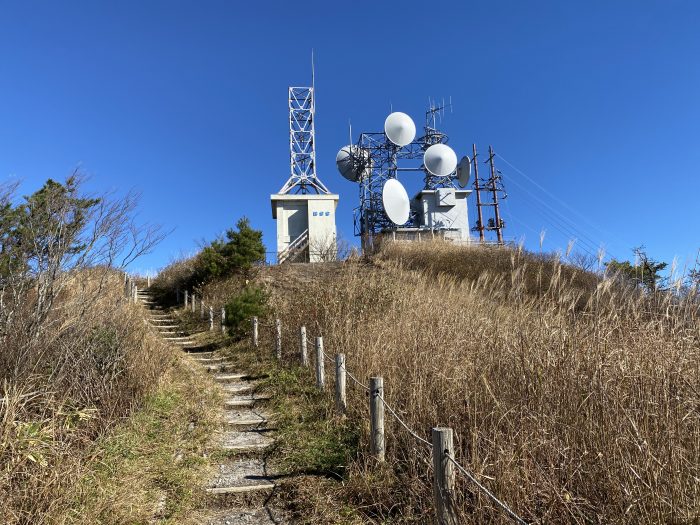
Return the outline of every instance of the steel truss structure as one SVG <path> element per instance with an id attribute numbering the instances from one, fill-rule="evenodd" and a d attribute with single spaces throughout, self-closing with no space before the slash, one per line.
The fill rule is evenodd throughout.
<path id="1" fill-rule="evenodd" d="M 404 147 L 400 147 L 389 141 L 384 132 L 361 133 L 357 142 L 355 151 L 361 152 L 352 156 L 356 172 L 365 174 L 359 182 L 360 204 L 354 210 L 354 234 L 361 237 L 364 250 L 372 250 L 375 236 L 383 231 L 395 230 L 397 226 L 385 215 L 382 199 L 382 193 L 385 182 L 391 178 L 396 178 L 398 172 L 424 172 L 424 189 L 434 189 L 446 187 L 454 187 L 454 174 L 444 177 L 437 177 L 429 173 L 422 164 L 416 168 L 398 168 L 398 160 L 422 159 L 426 149 L 432 145 L 440 143 L 446 144 L 449 140 L 447 135 L 436 129 L 436 115 L 445 108 L 432 106 L 426 113 L 426 122 L 423 135 Z M 417 226 L 417 214 L 413 209 L 406 226 L 413 227 Z"/>
<path id="2" fill-rule="evenodd" d="M 278 194 L 306 194 L 310 193 L 323 194 L 329 194 L 330 192 L 316 175 L 315 148 L 315 112 L 314 87 L 289 87 L 290 160 L 290 176 Z"/>

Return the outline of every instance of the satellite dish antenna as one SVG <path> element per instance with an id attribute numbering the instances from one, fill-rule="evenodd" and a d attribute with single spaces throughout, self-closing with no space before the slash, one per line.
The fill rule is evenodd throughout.
<path id="1" fill-rule="evenodd" d="M 382 199 L 385 212 L 391 221 L 397 225 L 402 225 L 406 223 L 409 217 L 410 209 L 410 204 L 407 192 L 402 184 L 397 179 L 388 179 L 383 186 Z"/>
<path id="2" fill-rule="evenodd" d="M 442 177 L 452 174 L 457 166 L 457 157 L 455 152 L 448 146 L 444 144 L 436 144 L 431 146 L 425 151 L 424 158 L 424 165 L 427 171 L 432 175 Z"/>
<path id="3" fill-rule="evenodd" d="M 341 175 L 348 180 L 352 182 L 359 182 L 363 177 L 369 173 L 369 155 L 367 151 L 355 145 L 349 145 L 341 148 L 336 157 L 336 165 Z"/>
<path id="4" fill-rule="evenodd" d="M 458 183 L 461 188 L 465 188 L 466 187 L 471 176 L 471 161 L 468 156 L 464 156 L 460 161 L 457 167 L 457 173 Z"/>
<path id="5" fill-rule="evenodd" d="M 340 149 L 336 156 L 336 165 L 341 175 L 348 180 L 352 182 L 356 182 L 360 179 L 355 168 L 355 163 L 353 157 L 356 147 L 351 144 Z"/>
<path id="6" fill-rule="evenodd" d="M 385 133 L 388 139 L 394 144 L 401 147 L 408 145 L 414 140 L 416 133 L 416 129 L 415 124 L 409 115 L 401 112 L 393 112 L 386 118 L 384 128 Z"/>

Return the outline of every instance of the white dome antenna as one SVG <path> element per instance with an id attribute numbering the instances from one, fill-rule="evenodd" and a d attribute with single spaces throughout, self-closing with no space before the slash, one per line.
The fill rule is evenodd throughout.
<path id="1" fill-rule="evenodd" d="M 416 133 L 416 127 L 411 117 L 404 113 L 400 112 L 393 112 L 385 119 L 384 130 L 387 137 L 392 143 L 400 147 L 408 145 L 415 139 Z"/>

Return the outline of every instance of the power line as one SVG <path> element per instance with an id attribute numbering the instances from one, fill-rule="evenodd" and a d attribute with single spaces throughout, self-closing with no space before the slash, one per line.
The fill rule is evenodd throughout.
<path id="1" fill-rule="evenodd" d="M 597 256 L 597 253 L 600 247 L 587 235 L 581 231 L 574 225 L 562 214 L 553 208 L 551 206 L 514 179 L 509 179 L 509 183 L 513 183 L 540 205 L 539 207 L 535 205 L 532 209 L 551 222 L 551 226 L 564 235 L 574 239 L 578 241 L 584 251 L 593 256 Z M 545 206 L 547 209 L 540 207 Z M 615 255 L 609 254 L 613 257 Z"/>

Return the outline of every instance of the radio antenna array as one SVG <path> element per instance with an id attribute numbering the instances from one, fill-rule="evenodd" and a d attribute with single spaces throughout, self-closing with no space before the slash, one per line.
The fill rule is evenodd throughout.
<path id="1" fill-rule="evenodd" d="M 354 233 L 362 239 L 363 252 L 368 253 L 374 250 L 375 238 L 384 231 L 419 230 L 426 227 L 450 230 L 453 219 L 444 219 L 449 213 L 445 211 L 433 212 L 419 203 L 425 203 L 425 196 L 433 193 L 437 196 L 463 194 L 474 172 L 474 187 L 476 191 L 478 220 L 474 230 L 479 232 L 480 241 L 484 241 L 484 233 L 491 230 L 496 232 L 499 244 L 503 242 L 502 231 L 504 224 L 500 217 L 499 194 L 504 195 L 500 172 L 495 169 L 493 149 L 489 148 L 490 177 L 486 180 L 478 178 L 477 152 L 474 145 L 472 160 L 465 154 L 459 162 L 455 151 L 448 145 L 449 137 L 437 127 L 447 108 L 452 109 L 452 102 L 438 104 L 430 99 L 422 135 L 416 138 L 416 127 L 409 115 L 394 111 L 386 118 L 383 132 L 361 133 L 357 142 L 348 144 L 339 151 L 336 157 L 337 167 L 343 177 L 359 184 L 360 204 L 354 211 Z M 423 172 L 424 188 L 415 199 L 413 208 L 404 188 L 397 179 L 398 172 Z M 495 218 L 483 223 L 483 207 L 493 206 Z M 398 167 L 399 162 L 418 159 L 422 162 L 419 167 Z M 491 202 L 484 202 L 481 195 L 485 191 L 491 194 Z M 449 207 L 455 205 L 447 203 L 436 206 Z M 435 219 L 436 214 L 442 218 Z"/>

